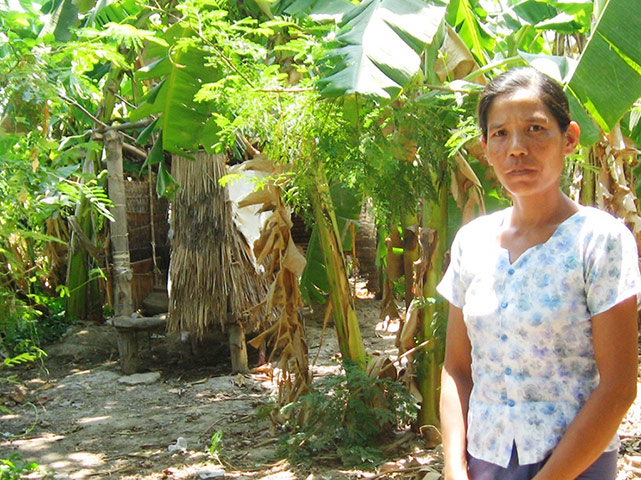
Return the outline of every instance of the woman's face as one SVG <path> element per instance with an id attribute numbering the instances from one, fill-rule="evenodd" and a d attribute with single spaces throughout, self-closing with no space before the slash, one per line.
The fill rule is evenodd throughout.
<path id="1" fill-rule="evenodd" d="M 487 118 L 487 137 L 484 141 L 487 157 L 502 185 L 514 196 L 527 196 L 557 192 L 565 155 L 573 152 L 579 140 L 579 127 L 575 122 L 571 122 L 566 132 L 562 132 L 557 121 L 540 98 L 540 94 L 534 89 L 525 88 L 496 97 L 489 108 Z"/>

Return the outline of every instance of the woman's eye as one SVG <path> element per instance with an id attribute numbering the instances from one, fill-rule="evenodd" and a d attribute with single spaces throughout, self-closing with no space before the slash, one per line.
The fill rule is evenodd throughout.
<path id="1" fill-rule="evenodd" d="M 506 134 L 505 130 L 498 130 L 493 133 L 494 138 L 495 137 L 501 137 L 505 135 Z"/>
<path id="2" fill-rule="evenodd" d="M 544 128 L 542 126 L 538 125 L 531 125 L 529 128 L 530 131 L 535 132 L 540 131 Z"/>

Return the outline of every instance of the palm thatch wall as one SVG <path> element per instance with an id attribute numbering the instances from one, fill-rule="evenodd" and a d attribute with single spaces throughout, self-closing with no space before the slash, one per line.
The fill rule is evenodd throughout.
<path id="1" fill-rule="evenodd" d="M 267 283 L 263 275 L 256 269 L 249 246 L 233 222 L 231 205 L 225 188 L 221 187 L 218 181 L 226 172 L 225 156 L 200 152 L 195 155 L 195 161 L 176 156 L 172 160 L 172 174 L 180 186 L 171 207 L 172 251 L 169 275 L 170 279 L 168 331 L 189 331 L 199 339 L 208 330 L 225 330 L 228 325 L 240 323 L 245 332 L 254 332 L 260 329 L 266 321 L 264 315 L 249 315 L 247 310 L 263 301 L 267 291 Z"/>

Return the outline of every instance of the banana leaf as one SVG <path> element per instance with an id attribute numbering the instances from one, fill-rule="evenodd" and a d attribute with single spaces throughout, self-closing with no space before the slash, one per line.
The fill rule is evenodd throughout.
<path id="1" fill-rule="evenodd" d="M 194 152 L 199 149 L 204 128 L 212 110 L 211 102 L 195 102 L 194 97 L 204 83 L 212 83 L 220 79 L 222 74 L 220 69 L 208 65 L 208 58 L 211 54 L 204 50 L 194 41 L 190 41 L 188 34 L 183 27 L 176 26 L 168 31 L 165 39 L 170 46 L 155 45 L 150 46 L 149 55 L 160 55 L 143 68 L 136 72 L 136 81 L 154 78 L 162 79 L 155 88 L 151 90 L 145 99 L 131 115 L 131 120 L 136 121 L 151 115 L 160 115 L 156 127 L 162 131 L 163 150 L 183 155 L 187 152 Z"/>
<path id="2" fill-rule="evenodd" d="M 337 39 L 339 46 L 328 54 L 328 61 L 339 60 L 331 72 L 319 80 L 318 86 L 322 94 L 329 97 L 335 97 L 357 93 L 379 99 L 392 99 L 421 71 L 421 52 L 432 40 L 443 20 L 446 8 L 444 3 L 437 0 L 427 3 L 417 0 L 406 0 L 402 2 L 394 0 L 367 0 L 346 14 L 341 23 Z"/>
<path id="3" fill-rule="evenodd" d="M 625 0 L 610 0 L 605 7 L 574 72 L 567 86 L 568 91 L 585 109 L 605 132 L 609 132 L 641 95 L 641 16 L 641 2 Z"/>

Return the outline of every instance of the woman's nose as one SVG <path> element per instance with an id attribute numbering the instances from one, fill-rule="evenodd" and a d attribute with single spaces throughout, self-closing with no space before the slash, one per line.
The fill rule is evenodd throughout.
<path id="1" fill-rule="evenodd" d="M 525 155 L 527 152 L 526 144 L 524 136 L 517 132 L 511 135 L 510 138 L 508 154 L 511 156 L 518 156 Z"/>

